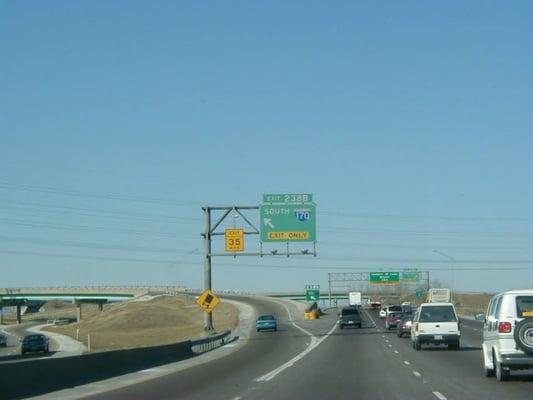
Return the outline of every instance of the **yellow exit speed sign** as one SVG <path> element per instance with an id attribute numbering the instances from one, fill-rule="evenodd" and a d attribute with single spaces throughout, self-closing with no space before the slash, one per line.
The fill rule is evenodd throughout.
<path id="1" fill-rule="evenodd" d="M 240 252 L 244 251 L 244 229 L 225 229 L 225 252 Z"/>

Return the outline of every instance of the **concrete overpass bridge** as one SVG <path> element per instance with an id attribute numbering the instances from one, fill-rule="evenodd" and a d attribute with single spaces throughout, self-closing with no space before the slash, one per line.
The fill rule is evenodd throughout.
<path id="1" fill-rule="evenodd" d="M 28 309 L 39 310 L 47 301 L 56 301 L 67 302 L 75 304 L 77 308 L 77 321 L 79 322 L 82 317 L 82 304 L 97 304 L 101 312 L 105 303 L 126 301 L 143 295 L 170 294 L 174 294 L 185 289 L 173 286 L 79 286 L 74 287 L 8 288 L 0 288 L 0 324 L 3 324 L 4 316 L 4 308 L 9 307 L 16 307 L 16 311 L 17 323 L 21 323 L 23 311 Z"/>

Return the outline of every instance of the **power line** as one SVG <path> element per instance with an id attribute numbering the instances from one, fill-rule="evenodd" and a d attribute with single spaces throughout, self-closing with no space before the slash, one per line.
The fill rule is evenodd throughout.
<path id="1" fill-rule="evenodd" d="M 318 213 L 321 215 L 337 217 L 347 217 L 371 219 L 401 219 L 424 220 L 462 221 L 483 222 L 497 221 L 506 222 L 504 221 L 515 222 L 529 222 L 533 221 L 533 218 L 529 217 L 488 217 L 484 216 L 466 217 L 447 216 L 425 215 L 410 215 L 388 214 L 373 214 L 357 213 L 325 211 Z"/>
<path id="2" fill-rule="evenodd" d="M 190 250 L 158 247 L 141 246 L 137 246 L 118 244 L 108 244 L 85 242 L 67 241 L 63 240 L 41 239 L 0 235 L 0 241 L 9 242 L 29 243 L 41 245 L 49 245 L 62 247 L 89 248 L 103 250 L 120 250 L 138 252 L 170 253 L 175 254 L 186 254 L 190 252 Z"/>
<path id="3" fill-rule="evenodd" d="M 178 206 L 201 206 L 203 203 L 196 201 L 190 201 L 166 199 L 154 198 L 138 196 L 122 195 L 113 193 L 93 192 L 76 190 L 72 189 L 43 186 L 25 185 L 0 182 L 0 188 L 8 190 L 23 191 L 45 193 L 60 195 L 65 195 L 81 197 L 87 197 L 111 200 L 119 200 L 135 202 L 148 203 L 164 204 Z"/>
<path id="4" fill-rule="evenodd" d="M 41 203 L 25 202 L 19 202 L 13 203 L 9 202 L 5 202 L 6 205 L 0 206 L 2 208 L 20 208 L 26 206 L 31 207 L 35 207 L 39 210 L 44 207 L 53 209 L 78 211 L 109 215 L 116 215 L 130 217 L 151 219 L 159 219 L 173 221 L 190 221 L 201 222 L 201 218 L 197 217 L 188 217 L 169 215 L 147 213 L 129 212 L 104 209 L 84 207 L 79 207 Z M 48 211 L 47 209 L 42 211 Z"/>
<path id="5" fill-rule="evenodd" d="M 168 238 L 172 238 L 183 237 L 192 238 L 194 235 L 183 235 L 178 233 L 166 232 L 142 231 L 123 229 L 117 229 L 105 227 L 80 225 L 66 224 L 40 223 L 29 222 L 22 220 L 14 219 L 0 218 L 3 224 L 27 227 L 32 227 L 49 229 L 67 231 L 98 232 L 125 234 L 140 236 L 146 236 Z"/>
<path id="6" fill-rule="evenodd" d="M 430 246 L 414 245 L 383 244 L 376 244 L 356 242 L 339 242 L 319 241 L 321 245 L 337 247 L 353 247 L 376 248 L 387 248 L 410 249 L 421 249 L 430 250 L 436 247 L 443 247 L 442 244 L 438 244 Z M 449 249 L 462 250 L 522 250 L 533 249 L 533 245 L 525 246 L 461 246 L 445 245 L 444 247 Z"/>
<path id="7" fill-rule="evenodd" d="M 50 257 L 90 259 L 112 260 L 117 261 L 123 261 L 166 263 L 177 262 L 174 260 L 141 259 L 114 257 L 107 257 L 73 254 L 45 253 L 41 252 L 10 250 L 2 250 L 0 253 L 26 255 L 32 255 Z M 347 261 L 356 262 L 381 262 L 419 264 L 449 264 L 449 262 L 442 260 L 414 259 L 380 258 L 365 257 L 339 258 L 321 258 L 321 260 Z M 454 260 L 455 265 L 454 270 L 463 270 L 471 267 L 456 267 L 462 264 L 490 264 L 494 265 L 505 264 L 529 264 L 533 265 L 533 260 L 503 260 L 499 261 L 491 260 Z M 329 266 L 318 266 L 308 265 L 305 267 L 325 269 L 333 269 Z M 283 268 L 294 268 L 294 266 L 288 265 L 282 265 Z M 276 265 L 261 265 L 265 267 L 279 267 Z M 217 263 L 217 265 L 235 265 L 231 264 Z M 341 268 L 354 268 L 351 266 L 344 266 Z M 446 270 L 451 270 L 451 268 L 446 268 Z M 248 264 L 239 264 L 243 266 Z M 478 267 L 483 268 L 487 269 L 487 267 Z"/>

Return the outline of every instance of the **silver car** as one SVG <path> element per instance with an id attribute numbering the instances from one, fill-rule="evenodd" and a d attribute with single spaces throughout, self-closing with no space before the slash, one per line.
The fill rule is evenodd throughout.
<path id="1" fill-rule="evenodd" d="M 515 290 L 495 295 L 490 302 L 486 314 L 477 314 L 475 319 L 484 321 L 483 334 L 483 346 L 484 370 L 487 377 L 495 375 L 500 382 L 509 378 L 511 370 L 533 369 L 533 290 Z"/>

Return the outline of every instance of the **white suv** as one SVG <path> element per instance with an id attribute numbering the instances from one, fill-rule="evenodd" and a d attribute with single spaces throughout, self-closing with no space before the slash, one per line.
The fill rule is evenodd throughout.
<path id="1" fill-rule="evenodd" d="M 499 381 L 503 381 L 510 377 L 510 370 L 533 369 L 533 290 L 516 290 L 495 295 L 490 302 L 486 314 L 477 314 L 475 319 L 484 321 L 483 334 L 483 351 L 485 376 L 496 376 Z"/>
<path id="2" fill-rule="evenodd" d="M 448 345 L 448 348 L 458 350 L 460 347 L 460 326 L 456 311 L 452 303 L 423 303 L 418 308 L 414 315 L 411 327 L 411 337 L 413 348 L 417 350 L 421 350 L 421 345 L 431 343 L 440 344 L 444 343 Z"/>

